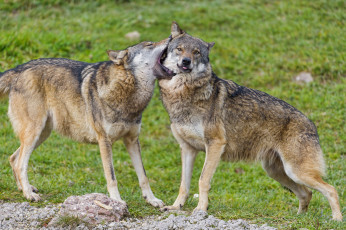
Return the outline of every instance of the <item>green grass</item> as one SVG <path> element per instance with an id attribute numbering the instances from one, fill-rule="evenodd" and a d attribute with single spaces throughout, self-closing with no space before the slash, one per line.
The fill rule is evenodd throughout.
<path id="1" fill-rule="evenodd" d="M 57 221 L 55 225 L 56 226 L 60 226 L 58 227 L 73 229 L 77 227 L 82 224 L 83 224 L 89 229 L 91 229 L 91 224 L 76 216 L 60 216 Z"/>
<path id="2" fill-rule="evenodd" d="M 264 91 L 288 102 L 306 114 L 317 126 L 328 167 L 326 181 L 335 186 L 339 193 L 342 212 L 345 217 L 346 185 L 346 109 L 346 63 L 345 2 L 341 0 L 328 0 L 261 1 L 257 0 L 235 1 L 131 1 L 31 1 L 9 1 L 0 2 L 0 72 L 33 59 L 45 57 L 61 57 L 90 62 L 107 60 L 106 49 L 123 49 L 135 43 L 124 38 L 126 33 L 136 30 L 141 33 L 141 40 L 158 41 L 169 36 L 171 21 L 176 20 L 184 30 L 209 42 L 216 42 L 210 56 L 214 71 L 220 77 L 233 80 L 242 85 Z M 331 220 L 331 211 L 327 200 L 319 193 L 314 191 L 308 214 L 297 216 L 298 204 L 296 197 L 267 176 L 259 164 L 231 163 L 222 162 L 215 173 L 210 194 L 209 214 L 225 219 L 244 218 L 258 224 L 266 223 L 284 229 L 346 229 L 345 221 L 339 224 Z M 68 196 L 96 192 L 107 193 L 98 147 L 94 145 L 80 144 L 54 134 L 32 154 L 29 164 L 29 181 L 39 189 L 44 199 L 39 205 L 63 202 Z M 157 88 L 153 98 L 143 115 L 142 133 L 140 137 L 143 161 L 154 193 L 167 204 L 174 202 L 179 190 L 181 170 L 179 146 L 170 132 L 168 115 L 161 104 Z M 157 209 L 147 205 L 143 199 L 130 158 L 121 142 L 116 142 L 113 147 L 115 170 L 122 198 L 127 202 L 132 216 L 140 217 L 160 213 Z M 13 133 L 7 114 L 7 100 L 1 100 L 0 108 L 0 199 L 10 202 L 25 202 L 21 192 L 17 191 L 8 158 L 18 147 L 20 143 Z M 197 157 L 191 188 L 191 194 L 198 193 L 198 178 L 203 164 L 204 152 Z M 291 80 L 302 71 L 310 72 L 314 78 L 314 83 L 300 85 Z M 191 195 L 183 209 L 191 212 L 198 203 Z M 244 174 L 235 174 L 235 168 L 243 168 Z"/>

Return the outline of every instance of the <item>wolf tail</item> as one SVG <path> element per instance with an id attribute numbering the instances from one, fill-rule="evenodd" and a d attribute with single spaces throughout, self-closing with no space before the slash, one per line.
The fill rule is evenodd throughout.
<path id="1" fill-rule="evenodd" d="M 16 71 L 8 70 L 4 72 L 0 72 L 0 98 L 4 97 L 8 95 L 11 87 L 12 81 L 12 80 L 17 74 L 14 72 Z"/>

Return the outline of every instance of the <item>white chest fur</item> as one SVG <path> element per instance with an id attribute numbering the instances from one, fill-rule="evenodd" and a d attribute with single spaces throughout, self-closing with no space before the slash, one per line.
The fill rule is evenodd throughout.
<path id="1" fill-rule="evenodd" d="M 179 136 L 175 138 L 178 140 L 179 138 L 183 140 L 198 150 L 203 151 L 205 150 L 204 133 L 204 128 L 201 122 L 202 121 L 195 121 L 190 123 L 184 124 L 172 124 L 172 127 L 173 125 L 175 130 L 174 135 L 178 135 Z"/>
<path id="2" fill-rule="evenodd" d="M 103 124 L 105 132 L 107 133 L 107 135 L 111 140 L 113 142 L 131 133 L 131 135 L 137 135 L 138 137 L 140 130 L 140 125 L 136 124 L 130 124 L 119 122 L 115 123 L 111 123 L 104 121 L 104 124 Z"/>

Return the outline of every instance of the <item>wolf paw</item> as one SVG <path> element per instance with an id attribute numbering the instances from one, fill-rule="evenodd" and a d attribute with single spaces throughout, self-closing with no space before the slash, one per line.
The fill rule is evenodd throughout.
<path id="1" fill-rule="evenodd" d="M 127 207 L 128 207 L 127 203 L 125 201 L 121 200 L 116 200 L 119 202 Z"/>
<path id="2" fill-rule="evenodd" d="M 146 201 L 146 202 L 155 207 L 160 207 L 160 208 L 164 206 L 164 202 L 161 200 L 155 197 L 151 198 L 148 198 L 144 197 Z"/>
<path id="3" fill-rule="evenodd" d="M 31 188 L 34 193 L 38 193 L 39 190 L 35 187 L 31 185 Z"/>
<path id="4" fill-rule="evenodd" d="M 333 216 L 333 220 L 336 221 L 340 221 L 340 223 L 343 219 L 343 218 L 341 214 L 342 213 L 334 215 Z"/>
<path id="5" fill-rule="evenodd" d="M 38 193 L 39 190 L 35 187 L 31 185 L 30 184 L 32 192 L 37 193 Z M 21 185 L 18 185 L 18 190 L 21 191 L 22 191 L 22 189 Z"/>
<path id="6" fill-rule="evenodd" d="M 112 199 L 118 202 L 119 202 L 124 205 L 127 206 L 127 203 L 123 200 L 120 198 L 109 197 Z"/>
<path id="7" fill-rule="evenodd" d="M 193 210 L 192 214 L 193 212 L 193 214 L 202 213 L 206 213 L 207 215 L 207 209 L 204 210 L 204 209 L 197 207 Z"/>
<path id="8" fill-rule="evenodd" d="M 36 202 L 40 201 L 41 199 L 40 195 L 31 191 L 32 192 L 25 193 L 24 196 L 25 198 L 31 201 Z"/>
<path id="9" fill-rule="evenodd" d="M 165 206 L 161 208 L 160 211 L 165 212 L 165 211 L 169 211 L 180 210 L 180 207 L 174 206 Z"/>

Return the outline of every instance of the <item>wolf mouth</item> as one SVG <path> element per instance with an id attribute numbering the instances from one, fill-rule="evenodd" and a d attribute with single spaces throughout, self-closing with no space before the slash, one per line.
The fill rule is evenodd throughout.
<path id="1" fill-rule="evenodd" d="M 182 69 L 180 70 L 185 73 L 189 73 L 193 70 L 192 69 L 182 65 L 181 67 L 178 63 L 177 65 L 179 69 Z"/>
<path id="2" fill-rule="evenodd" d="M 165 74 L 165 76 L 159 76 L 162 78 L 171 78 L 176 75 L 174 72 L 165 66 L 164 67 L 163 63 L 167 56 L 167 52 L 168 48 L 166 47 L 159 56 L 157 62 L 157 63 L 161 69 L 162 69 Z"/>

